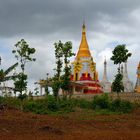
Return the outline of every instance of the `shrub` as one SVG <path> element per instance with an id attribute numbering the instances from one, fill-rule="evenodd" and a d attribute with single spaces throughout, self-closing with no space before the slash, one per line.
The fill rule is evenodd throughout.
<path id="1" fill-rule="evenodd" d="M 110 110 L 116 112 L 128 113 L 132 111 L 134 106 L 133 105 L 131 102 L 124 100 L 119 99 L 115 99 L 114 102 L 113 100 L 110 106 Z"/>
<path id="2" fill-rule="evenodd" d="M 91 105 L 92 103 L 92 108 L 95 109 L 105 109 L 109 108 L 111 100 L 107 94 L 104 94 L 100 96 L 95 96 L 93 99 Z"/>
<path id="3" fill-rule="evenodd" d="M 0 95 L 0 105 L 4 103 L 4 97 L 1 97 Z"/>
<path id="4" fill-rule="evenodd" d="M 24 92 L 24 94 L 19 94 L 18 99 L 20 99 L 22 101 L 27 98 L 27 96 Z"/>
<path id="5" fill-rule="evenodd" d="M 71 99 L 60 99 L 59 102 L 59 107 L 60 111 L 65 112 L 73 112 L 74 110 L 75 104 L 73 100 Z"/>
<path id="6" fill-rule="evenodd" d="M 57 111 L 59 109 L 59 105 L 57 101 L 54 96 L 49 95 L 45 98 L 47 99 L 45 100 L 47 104 L 47 109 L 51 111 Z"/>
<path id="7" fill-rule="evenodd" d="M 74 106 L 76 106 L 82 108 L 86 108 L 90 109 L 91 107 L 91 102 L 87 100 L 83 99 L 73 99 Z"/>
<path id="8" fill-rule="evenodd" d="M 20 102 L 17 98 L 11 97 L 2 97 L 2 101 L 1 99 L 2 103 L 2 104 L 6 105 L 10 107 L 16 108 L 20 108 Z"/>
<path id="9" fill-rule="evenodd" d="M 24 111 L 29 111 L 39 114 L 49 114 L 47 113 L 52 114 L 54 112 L 69 112 L 73 111 L 73 105 L 71 101 L 67 99 L 63 100 L 64 99 L 61 99 L 57 101 L 53 96 L 49 95 L 44 99 L 38 100 L 33 101 L 35 100 L 29 101 L 28 99 L 26 103 L 25 101 L 24 107 Z"/>
<path id="10" fill-rule="evenodd" d="M 23 110 L 26 111 L 33 112 L 37 114 L 47 114 L 47 105 L 44 101 L 44 100 L 29 101 L 28 101 L 28 100 L 24 103 Z"/>

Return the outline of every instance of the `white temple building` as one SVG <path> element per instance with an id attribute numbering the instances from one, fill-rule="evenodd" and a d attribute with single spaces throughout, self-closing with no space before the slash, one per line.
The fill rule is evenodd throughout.
<path id="1" fill-rule="evenodd" d="M 101 83 L 103 90 L 104 93 L 110 93 L 111 91 L 111 84 L 108 80 L 107 75 L 107 63 L 105 58 L 104 65 L 104 70 L 103 77 Z"/>
<path id="2" fill-rule="evenodd" d="M 133 86 L 133 82 L 129 80 L 127 69 L 127 63 L 124 63 L 124 70 L 122 66 L 121 70 L 123 75 L 123 80 L 124 92 L 133 92 L 134 90 Z"/>

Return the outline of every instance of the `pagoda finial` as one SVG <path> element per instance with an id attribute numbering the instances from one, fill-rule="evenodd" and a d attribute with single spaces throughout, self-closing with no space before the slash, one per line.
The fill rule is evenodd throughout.
<path id="1" fill-rule="evenodd" d="M 104 65 L 104 72 L 102 82 L 108 82 L 107 75 L 107 65 L 106 58 L 105 56 Z"/>
<path id="2" fill-rule="evenodd" d="M 105 55 L 104 62 L 105 66 L 107 64 L 106 57 Z"/>
<path id="3" fill-rule="evenodd" d="M 82 29 L 82 33 L 85 33 L 86 31 L 85 21 L 84 19 Z"/>

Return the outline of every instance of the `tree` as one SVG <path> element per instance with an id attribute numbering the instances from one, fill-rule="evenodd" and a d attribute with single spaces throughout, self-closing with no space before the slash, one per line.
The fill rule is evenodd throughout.
<path id="1" fill-rule="evenodd" d="M 56 74 L 56 76 L 59 80 L 60 78 L 60 76 L 62 71 L 62 67 L 63 61 L 62 63 L 63 51 L 63 44 L 60 40 L 58 43 L 54 43 L 55 48 L 55 52 L 56 64 L 56 70 L 55 68 Z"/>
<path id="2" fill-rule="evenodd" d="M 71 67 L 72 66 L 68 65 L 70 61 L 69 58 L 75 55 L 72 51 L 72 43 L 69 41 L 64 44 L 63 45 L 62 49 L 64 60 L 64 75 L 62 77 L 62 82 L 61 87 L 63 91 L 64 94 L 67 95 L 69 91 L 70 79 L 71 71 Z"/>
<path id="3" fill-rule="evenodd" d="M 69 41 L 65 43 L 62 43 L 60 40 L 59 42 L 54 44 L 55 48 L 56 65 L 56 70 L 55 68 L 56 73 L 53 79 L 53 86 L 52 86 L 54 94 L 57 98 L 58 95 L 58 92 L 61 87 L 63 91 L 66 92 L 69 90 L 70 78 L 71 71 L 71 67 L 68 65 L 70 61 L 69 62 L 69 58 L 73 56 L 75 54 L 73 53 L 72 52 L 72 43 Z M 63 63 L 64 65 L 64 71 L 63 69 L 64 74 L 62 75 L 61 76 L 62 71 Z"/>
<path id="4" fill-rule="evenodd" d="M 18 66 L 18 63 L 15 63 L 15 64 L 11 66 L 6 70 L 4 71 L 2 68 L 0 71 L 0 83 L 6 81 L 11 80 L 16 77 L 17 77 L 17 75 L 13 75 L 15 74 L 9 76 L 9 73 L 14 69 L 16 69 L 14 68 Z"/>
<path id="5" fill-rule="evenodd" d="M 128 52 L 127 48 L 126 50 L 126 45 L 124 44 L 120 45 L 117 45 L 113 51 L 112 50 L 113 56 L 111 58 L 112 61 L 114 61 L 114 64 L 119 64 L 119 69 L 120 71 L 120 66 L 122 62 L 127 62 L 128 58 L 131 57 L 132 54 Z"/>
<path id="6" fill-rule="evenodd" d="M 115 77 L 115 79 L 112 84 L 112 90 L 116 92 L 117 92 L 117 93 L 119 97 L 119 92 L 123 91 L 124 90 L 123 81 L 122 83 L 123 76 L 120 72 L 120 67 L 121 63 L 126 62 L 127 62 L 128 58 L 131 57 L 132 54 L 128 52 L 128 50 L 124 47 L 127 46 L 123 44 L 121 45 L 117 45 L 113 51 L 112 50 L 113 56 L 111 58 L 112 61 L 114 61 L 114 64 L 119 64 L 118 71 L 118 72 Z"/>
<path id="7" fill-rule="evenodd" d="M 53 78 L 52 81 L 52 85 L 53 93 L 56 98 L 58 97 L 58 93 L 60 88 L 61 82 L 60 81 L 60 77 L 62 70 L 62 63 L 63 65 L 62 59 L 63 55 L 62 51 L 63 43 L 62 44 L 60 40 L 58 43 L 54 43 L 55 51 L 56 64 L 56 68 L 54 69 L 56 72 L 56 73 Z"/>
<path id="8" fill-rule="evenodd" d="M 13 70 L 18 66 L 18 63 L 15 63 L 15 64 L 11 66 L 6 70 L 4 71 L 2 68 L 0 71 L 0 85 L 1 83 L 2 82 L 12 80 L 14 80 L 12 79 L 17 77 L 17 75 L 11 74 L 13 75 L 9 75 L 12 71 Z"/>
<path id="9" fill-rule="evenodd" d="M 119 93 L 123 91 L 124 91 L 123 81 L 122 83 L 123 76 L 118 69 L 118 73 L 115 77 L 115 79 L 112 84 L 112 91 L 117 92 L 118 97 L 119 97 Z"/>
<path id="10" fill-rule="evenodd" d="M 14 92 L 20 92 L 21 96 L 22 95 L 22 91 L 26 91 L 27 87 L 27 75 L 21 72 L 21 74 L 20 72 L 16 78 L 14 78 L 14 86 L 15 84 Z"/>
<path id="11" fill-rule="evenodd" d="M 26 41 L 23 39 L 22 39 L 15 44 L 16 49 L 11 52 L 14 54 L 15 54 L 16 59 L 19 61 L 21 69 L 21 71 L 18 75 L 18 77 L 14 79 L 15 81 L 14 83 L 15 87 L 15 91 L 16 91 L 20 92 L 21 96 L 23 94 L 21 93 L 27 89 L 27 74 L 25 74 L 25 67 L 27 62 L 35 61 L 35 58 L 32 58 L 32 56 L 35 52 L 36 51 L 35 48 L 30 48 Z"/>

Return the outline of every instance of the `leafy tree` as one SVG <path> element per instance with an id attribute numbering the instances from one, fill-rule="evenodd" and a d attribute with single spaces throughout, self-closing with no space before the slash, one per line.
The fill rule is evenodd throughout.
<path id="1" fill-rule="evenodd" d="M 131 57 L 132 54 L 128 52 L 128 51 L 125 46 L 127 46 L 123 44 L 121 45 L 117 45 L 113 51 L 112 50 L 113 56 L 111 58 L 112 61 L 114 61 L 114 64 L 119 64 L 118 73 L 115 77 L 115 79 L 112 84 L 112 90 L 116 92 L 117 92 L 117 93 L 119 97 L 119 92 L 123 91 L 124 89 L 122 81 L 123 77 L 123 76 L 120 72 L 120 67 L 121 63 L 126 62 L 127 62 L 128 58 Z"/>
<path id="2" fill-rule="evenodd" d="M 63 51 L 63 44 L 60 40 L 58 43 L 54 43 L 55 48 L 55 52 L 56 64 L 56 70 L 55 68 L 56 74 L 56 76 L 59 80 L 60 78 L 60 77 L 62 70 L 62 66 L 63 62 L 62 61 L 63 53 L 62 49 Z"/>
<path id="3" fill-rule="evenodd" d="M 21 72 L 21 73 L 18 74 L 18 77 L 14 78 L 15 82 L 14 83 L 15 87 L 14 91 L 16 92 L 20 92 L 22 96 L 22 91 L 25 91 L 27 88 L 27 75 Z"/>
<path id="4" fill-rule="evenodd" d="M 21 65 L 20 64 L 23 74 L 24 72 L 26 63 L 31 61 L 35 61 L 35 58 L 32 58 L 31 55 L 33 55 L 35 52 L 36 51 L 35 48 L 30 48 L 26 41 L 23 39 L 22 38 L 20 42 L 19 40 L 15 45 L 16 49 L 12 51 L 15 56 L 20 63 Z"/>
<path id="5" fill-rule="evenodd" d="M 69 91 L 70 80 L 71 70 L 71 66 L 68 65 L 70 61 L 69 58 L 75 55 L 72 51 L 72 44 L 69 40 L 69 42 L 67 42 L 64 44 L 63 45 L 62 49 L 64 60 L 64 75 L 62 77 L 62 82 L 61 87 L 64 92 L 64 94 L 66 94 L 67 95 Z"/>
<path id="6" fill-rule="evenodd" d="M 112 84 L 112 91 L 117 92 L 118 97 L 119 97 L 119 93 L 123 91 L 124 91 L 123 81 L 122 83 L 123 76 L 118 69 L 118 73 L 115 77 L 115 79 Z"/>
<path id="7" fill-rule="evenodd" d="M 55 97 L 57 98 L 58 97 L 58 93 L 60 88 L 61 83 L 60 80 L 60 76 L 62 71 L 62 67 L 63 61 L 62 63 L 63 51 L 62 53 L 63 42 L 62 44 L 60 40 L 58 43 L 54 43 L 55 51 L 56 65 L 56 69 L 53 69 L 57 72 L 56 73 L 53 78 L 52 81 L 53 79 L 52 86 L 53 92 Z"/>
<path id="8" fill-rule="evenodd" d="M 30 48 L 26 41 L 23 39 L 22 39 L 16 43 L 15 46 L 16 48 L 11 52 L 14 54 L 15 54 L 16 59 L 19 61 L 21 69 L 21 73 L 19 73 L 17 78 L 13 80 L 15 80 L 14 84 L 15 86 L 15 91 L 21 92 L 20 93 L 22 97 L 22 92 L 26 90 L 27 88 L 27 75 L 25 73 L 25 67 L 27 62 L 35 61 L 35 58 L 32 58 L 32 56 L 35 52 L 36 51 L 35 48 Z"/>
<path id="9" fill-rule="evenodd" d="M 56 66 L 57 64 L 55 71 L 56 69 L 56 73 L 53 79 L 53 88 L 52 86 L 54 94 L 57 98 L 58 94 L 58 92 L 61 87 L 64 92 L 68 92 L 69 88 L 70 81 L 71 67 L 68 65 L 70 61 L 69 62 L 69 58 L 73 56 L 75 54 L 73 53 L 72 52 L 72 43 L 69 41 L 65 43 L 62 43 L 60 40 L 59 42 L 54 44 L 55 48 Z M 62 76 L 61 74 L 63 65 L 64 63 L 64 71 L 63 69 L 64 74 Z"/>
<path id="10" fill-rule="evenodd" d="M 114 64 L 119 64 L 119 69 L 120 71 L 120 66 L 122 62 L 127 62 L 127 60 L 130 56 L 131 57 L 132 54 L 128 52 L 127 48 L 126 50 L 126 45 L 124 44 L 120 45 L 117 45 L 113 51 L 112 50 L 113 56 L 111 58 L 112 61 L 114 61 Z"/>

